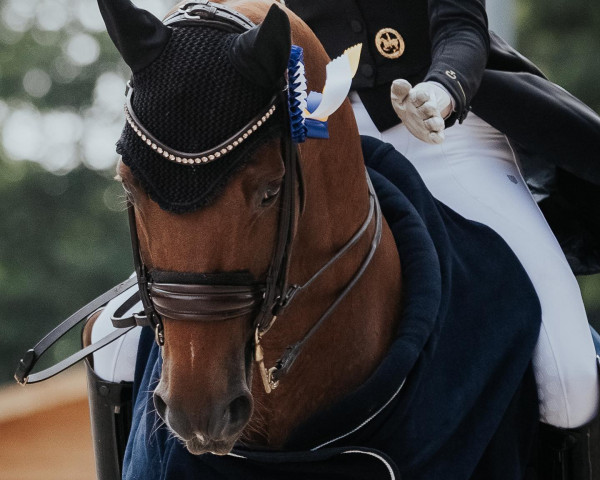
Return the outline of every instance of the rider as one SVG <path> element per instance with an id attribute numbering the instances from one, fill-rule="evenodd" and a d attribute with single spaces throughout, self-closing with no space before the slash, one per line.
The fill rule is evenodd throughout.
<path id="1" fill-rule="evenodd" d="M 591 153 L 600 149 L 600 119 L 571 95 L 545 79 L 536 67 L 488 30 L 484 0 L 423 0 L 416 2 L 380 0 L 288 0 L 286 4 L 313 29 L 332 58 L 349 46 L 362 41 L 363 53 L 350 98 L 361 134 L 371 135 L 390 143 L 412 162 L 435 197 L 462 215 L 490 226 L 508 243 L 527 270 L 542 305 L 542 328 L 533 361 L 537 379 L 541 421 L 559 429 L 585 429 L 597 415 L 599 396 L 596 356 L 579 288 L 565 255 L 531 194 L 518 166 L 517 157 L 539 180 L 541 174 L 550 172 L 576 186 L 571 190 L 545 192 L 538 181 L 536 195 L 557 215 L 555 196 L 560 195 L 562 204 L 581 186 L 598 193 L 600 168 L 593 166 Z M 598 256 L 586 257 L 562 242 L 575 273 L 598 272 Z M 531 151 L 544 157 L 543 171 L 536 167 Z M 600 241 L 594 238 L 596 253 Z M 599 221 L 585 217 L 582 222 Z"/>

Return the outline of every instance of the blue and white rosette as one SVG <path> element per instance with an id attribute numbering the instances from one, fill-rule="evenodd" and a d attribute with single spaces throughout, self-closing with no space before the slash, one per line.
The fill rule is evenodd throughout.
<path id="1" fill-rule="evenodd" d="M 304 113 L 307 107 L 307 84 L 303 59 L 303 49 L 296 45 L 292 45 L 291 52 L 288 64 L 288 73 L 289 91 L 288 98 L 292 140 L 296 143 L 301 143 L 306 140 L 307 130 L 304 119 Z"/>
<path id="2" fill-rule="evenodd" d="M 345 50 L 343 54 L 331 61 L 326 67 L 326 81 L 322 93 L 314 92 L 307 93 L 307 84 L 303 59 L 303 49 L 297 45 L 292 45 L 288 66 L 288 98 L 292 140 L 296 143 L 303 143 L 307 138 L 318 138 L 325 139 L 329 138 L 327 120 L 343 103 L 347 96 L 351 86 L 352 79 L 356 73 L 359 63 L 362 44 L 358 44 Z"/>

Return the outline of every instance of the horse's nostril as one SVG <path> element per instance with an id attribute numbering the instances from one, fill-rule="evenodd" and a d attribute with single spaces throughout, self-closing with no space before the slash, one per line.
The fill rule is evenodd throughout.
<path id="1" fill-rule="evenodd" d="M 166 404 L 160 395 L 155 392 L 153 395 L 153 399 L 154 405 L 158 414 L 161 418 L 161 419 L 165 420 L 166 408 L 167 408 Z"/>
<path id="2" fill-rule="evenodd" d="M 233 400 L 222 410 L 220 415 L 218 415 L 212 419 L 209 424 L 209 435 L 216 440 L 238 435 L 250 418 L 252 410 L 252 400 L 250 394 L 244 394 L 237 397 Z"/>
<path id="3" fill-rule="evenodd" d="M 238 427 L 245 424 L 249 419 L 251 414 L 252 409 L 252 405 L 251 398 L 247 395 L 241 395 L 232 401 L 229 406 L 229 418 L 230 424 L 234 425 Z"/>

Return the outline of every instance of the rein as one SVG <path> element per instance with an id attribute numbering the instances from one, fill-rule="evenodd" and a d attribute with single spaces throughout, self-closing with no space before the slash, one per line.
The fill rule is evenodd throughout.
<path id="1" fill-rule="evenodd" d="M 280 380 L 290 369 L 306 343 L 324 322 L 334 311 L 363 275 L 371 261 L 380 242 L 382 233 L 382 216 L 377 198 L 370 180 L 367 175 L 369 191 L 370 208 L 366 220 L 352 238 L 319 270 L 306 282 L 302 285 L 292 285 L 288 289 L 283 306 L 279 311 L 275 311 L 270 327 L 281 313 L 290 303 L 296 295 L 306 289 L 359 241 L 366 232 L 375 216 L 375 230 L 369 250 L 356 273 L 338 296 L 305 335 L 301 340 L 286 348 L 283 354 L 273 367 L 267 370 L 264 365 L 262 348 L 260 344 L 261 339 L 268 329 L 261 331 L 257 328 L 255 332 L 255 360 L 258 364 L 265 389 L 267 393 L 278 386 Z"/>
<path id="2" fill-rule="evenodd" d="M 164 333 L 161 315 L 178 320 L 215 321 L 239 317 L 256 310 L 257 303 L 261 302 L 261 315 L 255 321 L 254 354 L 265 390 L 268 394 L 279 385 L 279 381 L 290 369 L 306 343 L 331 314 L 362 276 L 373 257 L 381 238 L 382 218 L 379 204 L 372 185 L 367 175 L 370 207 L 366 219 L 349 241 L 326 263 L 302 285 L 293 284 L 285 287 L 285 295 L 275 295 L 271 305 L 267 303 L 267 285 L 223 285 L 151 282 L 145 265 L 141 260 L 133 204 L 128 207 L 134 262 L 136 266 L 136 278 L 131 278 L 112 288 L 73 314 L 47 334 L 35 347 L 27 351 L 19 363 L 14 378 L 22 385 L 43 381 L 61 372 L 124 335 L 137 326 L 151 326 L 155 332 L 155 339 L 159 345 L 164 344 Z M 376 225 L 370 248 L 356 273 L 342 291 L 301 340 L 287 347 L 275 366 L 267 369 L 264 364 L 264 355 L 260 341 L 277 319 L 290 304 L 297 294 L 304 291 L 360 240 L 374 219 Z M 48 368 L 36 373 L 30 373 L 47 350 L 72 329 L 110 301 L 137 283 L 138 291 L 126 302 L 129 307 L 140 297 L 144 310 L 127 318 L 118 315 L 126 312 L 128 308 L 119 308 L 111 320 L 116 330 L 107 336 Z M 290 254 L 288 246 L 286 234 L 286 254 Z M 284 219 L 294 215 L 283 215 Z M 279 277 L 272 274 L 270 278 Z"/>
<path id="3" fill-rule="evenodd" d="M 49 368 L 36 373 L 30 374 L 40 358 L 61 338 L 80 323 L 105 305 L 110 301 L 136 284 L 137 279 L 129 277 L 129 279 L 110 289 L 74 313 L 51 331 L 31 349 L 26 352 L 19 362 L 14 375 L 15 380 L 22 385 L 36 383 L 52 377 L 82 360 L 88 355 L 102 348 L 128 332 L 133 326 L 123 331 L 116 330 L 95 343 L 88 346 Z"/>

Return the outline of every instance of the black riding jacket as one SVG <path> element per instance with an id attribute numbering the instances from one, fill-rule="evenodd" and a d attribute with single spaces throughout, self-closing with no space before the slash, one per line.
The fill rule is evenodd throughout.
<path id="1" fill-rule="evenodd" d="M 286 5 L 302 18 L 315 32 L 332 58 L 338 56 L 348 47 L 357 43 L 363 43 L 361 64 L 353 82 L 353 89 L 357 90 L 371 117 L 378 128 L 384 130 L 400 122 L 389 101 L 391 81 L 400 78 L 405 78 L 414 85 L 425 80 L 432 80 L 440 83 L 451 93 L 455 102 L 455 111 L 448 124 L 465 117 L 472 98 L 477 91 L 487 62 L 490 43 L 484 0 L 430 0 L 426 1 L 388 0 L 313 0 L 287 0 Z M 377 34 L 384 29 L 392 29 L 401 36 L 404 46 L 403 53 L 396 58 L 388 58 L 380 51 L 381 41 Z"/>

